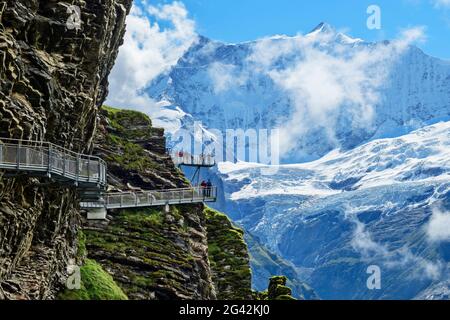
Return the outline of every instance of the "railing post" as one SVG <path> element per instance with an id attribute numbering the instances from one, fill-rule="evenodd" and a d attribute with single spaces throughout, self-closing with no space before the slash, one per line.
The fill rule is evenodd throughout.
<path id="1" fill-rule="evenodd" d="M 88 158 L 87 163 L 87 170 L 88 178 L 88 182 L 90 182 L 90 158 Z"/>
<path id="2" fill-rule="evenodd" d="M 76 164 L 75 179 L 77 184 L 78 184 L 80 171 L 79 167 L 80 167 L 79 155 L 77 153 L 76 158 Z"/>
<path id="3" fill-rule="evenodd" d="M 48 175 L 52 174 L 51 173 L 52 167 L 52 146 L 50 143 L 48 146 Z"/>
<path id="4" fill-rule="evenodd" d="M 98 183 L 100 184 L 102 181 L 102 177 L 103 173 L 102 170 L 101 161 L 99 158 L 98 163 Z"/>
<path id="5" fill-rule="evenodd" d="M 20 140 L 17 146 L 16 153 L 16 160 L 17 170 L 21 169 L 20 168 L 20 153 L 21 143 Z"/>
<path id="6" fill-rule="evenodd" d="M 63 176 L 65 176 L 66 172 L 66 158 L 65 151 L 63 151 Z"/>
<path id="7" fill-rule="evenodd" d="M 120 208 L 124 207 L 123 206 L 123 194 L 121 194 L 120 197 Z"/>
<path id="8" fill-rule="evenodd" d="M 3 144 L 0 144 L 0 163 L 4 162 L 3 161 Z"/>

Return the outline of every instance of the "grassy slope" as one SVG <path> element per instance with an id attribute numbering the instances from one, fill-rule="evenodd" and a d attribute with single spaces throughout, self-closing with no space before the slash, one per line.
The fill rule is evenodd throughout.
<path id="1" fill-rule="evenodd" d="M 85 259 L 83 264 L 80 269 L 81 277 L 81 288 L 78 290 L 72 290 L 66 289 L 58 295 L 58 300 L 127 300 L 128 298 L 119 286 L 115 283 L 113 279 L 102 267 L 102 266 L 93 260 L 89 259 Z M 78 259 L 84 259 L 87 253 L 85 245 L 85 237 L 83 232 L 80 232 L 79 236 L 78 255 Z"/>

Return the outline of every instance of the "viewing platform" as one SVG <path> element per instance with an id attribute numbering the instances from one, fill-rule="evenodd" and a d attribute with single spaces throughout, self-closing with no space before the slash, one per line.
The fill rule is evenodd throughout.
<path id="1" fill-rule="evenodd" d="M 181 151 L 177 152 L 173 152 L 171 155 L 173 161 L 175 165 L 180 166 L 205 167 L 210 168 L 216 166 L 215 158 L 209 154 L 194 155 Z"/>
<path id="2" fill-rule="evenodd" d="M 86 209 L 95 208 L 118 209 L 127 208 L 133 208 L 171 205 L 196 203 L 207 202 L 215 202 L 217 198 L 217 187 L 193 187 L 189 188 L 164 190 L 157 190 L 133 192 L 128 192 L 106 193 L 102 201 L 86 202 L 81 202 L 81 207 Z"/>
<path id="3" fill-rule="evenodd" d="M 174 205 L 213 202 L 217 201 L 217 187 L 197 187 L 176 189 L 164 190 L 159 190 L 132 192 L 126 192 L 106 193 L 104 197 L 94 201 L 86 201 L 80 203 L 80 207 L 88 211 L 88 219 L 93 220 L 101 220 L 106 218 L 107 210 L 116 209 L 139 208 Z"/>

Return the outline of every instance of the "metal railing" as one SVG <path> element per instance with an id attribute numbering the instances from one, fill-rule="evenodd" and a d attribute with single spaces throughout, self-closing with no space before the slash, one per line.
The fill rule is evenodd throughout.
<path id="1" fill-rule="evenodd" d="M 41 173 L 46 173 L 50 175 L 56 175 L 80 183 L 97 184 L 104 187 L 107 183 L 106 162 L 100 158 L 92 156 L 80 154 L 74 152 L 51 143 L 45 142 L 0 138 L 0 169 Z"/>
<path id="2" fill-rule="evenodd" d="M 184 152 L 181 151 L 177 152 L 173 152 L 171 155 L 172 159 L 175 164 L 176 165 L 197 166 L 212 167 L 216 165 L 215 159 L 213 155 L 208 154 L 194 155 Z"/>
<path id="3" fill-rule="evenodd" d="M 217 188 L 213 186 L 209 187 L 196 187 L 179 189 L 132 192 L 114 193 L 107 193 L 101 201 L 95 202 L 81 202 L 81 208 L 104 208 L 109 209 L 132 208 L 158 206 L 162 206 L 168 204 L 172 205 L 177 204 L 182 204 L 208 202 L 215 202 L 217 198 Z"/>
<path id="4" fill-rule="evenodd" d="M 94 201 L 81 201 L 81 207 L 85 209 L 105 208 L 112 209 L 161 206 L 168 204 L 180 204 L 210 202 L 215 202 L 217 198 L 217 188 L 213 186 L 207 187 L 198 187 L 164 190 L 157 190 L 133 192 L 103 193 L 107 185 L 107 166 L 105 161 L 98 157 L 79 154 L 48 142 L 30 141 L 0 138 L 0 169 L 15 171 L 22 171 L 31 176 L 41 176 L 45 174 L 74 181 L 84 193 L 84 197 Z M 187 154 L 182 157 L 191 165 L 195 163 L 201 163 L 205 165 L 213 165 L 214 161 L 212 157 L 194 156 Z"/>

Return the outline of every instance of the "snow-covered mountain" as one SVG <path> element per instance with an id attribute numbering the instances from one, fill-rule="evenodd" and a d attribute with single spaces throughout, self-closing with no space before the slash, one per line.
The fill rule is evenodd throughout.
<path id="1" fill-rule="evenodd" d="M 260 175 L 261 165 L 245 163 L 223 163 L 219 165 L 216 178 L 224 192 L 224 199 L 217 204 L 218 208 L 230 214 L 233 219 L 259 238 L 271 250 L 294 264 L 303 278 L 323 299 L 360 299 L 371 298 L 400 299 L 449 297 L 450 245 L 450 121 L 429 126 L 399 138 L 377 140 L 349 151 L 334 151 L 316 161 L 304 164 L 281 166 L 276 174 L 269 176 Z M 369 290 L 366 285 L 367 268 L 372 265 L 380 266 L 382 273 L 382 290 Z"/>
<path id="2" fill-rule="evenodd" d="M 448 120 L 450 115 L 450 63 L 429 56 L 403 38 L 381 43 L 367 43 L 360 39 L 354 39 L 336 31 L 327 24 L 321 24 L 309 34 L 292 37 L 279 36 L 238 44 L 228 44 L 210 40 L 203 37 L 183 56 L 170 72 L 157 78 L 146 91 L 158 103 L 160 110 L 154 115 L 155 123 L 166 128 L 170 136 L 180 128 L 192 128 L 194 121 L 200 121 L 205 129 L 217 129 L 224 133 L 228 129 L 261 129 L 282 128 L 281 147 L 285 164 L 314 160 L 339 147 L 347 149 L 377 138 L 394 137 L 442 120 Z"/>
<path id="3" fill-rule="evenodd" d="M 321 24 L 310 33 L 293 37 L 277 36 L 239 44 L 226 44 L 201 37 L 168 73 L 157 78 L 146 91 L 160 108 L 153 116 L 155 124 L 167 128 L 169 142 L 174 144 L 177 131 L 184 128 L 192 129 L 194 122 L 200 122 L 204 135 L 209 138 L 229 129 L 281 129 L 280 146 L 284 164 L 272 175 L 261 175 L 264 165 L 244 163 L 221 163 L 212 177 L 223 193 L 216 207 L 228 214 L 260 243 L 250 246 L 254 257 L 258 257 L 257 248 L 263 245 L 283 260 L 283 269 L 310 285 L 322 299 L 380 299 L 436 299 L 449 298 L 450 222 L 450 121 L 450 83 L 450 63 L 427 55 L 402 36 L 389 42 L 371 43 L 350 37 L 325 24 Z M 381 290 L 368 290 L 366 283 L 368 277 L 367 268 L 373 264 L 381 268 Z M 261 270 L 261 262 L 253 260 L 253 265 L 255 286 L 260 290 L 272 267 Z"/>

